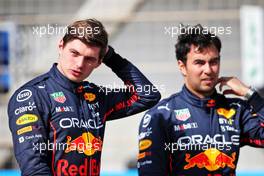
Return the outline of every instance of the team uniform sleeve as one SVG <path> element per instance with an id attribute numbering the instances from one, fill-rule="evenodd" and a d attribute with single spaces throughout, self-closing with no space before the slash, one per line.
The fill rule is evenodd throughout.
<path id="1" fill-rule="evenodd" d="M 105 115 L 104 120 L 111 120 L 120 118 L 135 114 L 143 111 L 152 107 L 159 101 L 161 96 L 159 92 L 153 85 L 135 66 L 115 52 L 113 48 L 109 47 L 109 50 L 103 62 L 109 67 L 110 67 L 115 74 L 123 81 L 127 88 L 123 89 L 112 89 L 104 88 L 102 92 L 106 98 L 105 107 L 107 107 L 107 111 Z"/>
<path id="2" fill-rule="evenodd" d="M 169 138 L 166 131 L 167 127 L 165 120 L 162 118 L 162 114 L 158 113 L 149 112 L 144 115 L 140 124 L 139 131 L 139 143 L 138 166 L 138 170 L 139 176 L 166 176 L 170 175 L 171 171 L 170 163 L 171 161 L 171 155 L 170 151 L 167 147 L 169 146 Z"/>
<path id="3" fill-rule="evenodd" d="M 256 147 L 264 147 L 264 100 L 256 91 L 248 101 L 248 107 L 247 105 L 244 111 L 243 116 L 241 123 L 242 127 L 242 132 L 241 139 L 242 145 L 248 145 Z"/>
<path id="4" fill-rule="evenodd" d="M 23 88 L 16 91 L 9 101 L 8 107 L 9 125 L 12 134 L 13 144 L 15 156 L 21 170 L 21 174 L 24 176 L 31 176 L 36 175 L 40 176 L 47 175 L 51 175 L 51 169 L 48 165 L 49 158 L 47 156 L 47 150 L 43 147 L 47 147 L 47 125 L 44 121 L 45 115 L 44 111 L 48 111 L 44 109 L 36 90 L 32 87 L 28 88 Z"/>

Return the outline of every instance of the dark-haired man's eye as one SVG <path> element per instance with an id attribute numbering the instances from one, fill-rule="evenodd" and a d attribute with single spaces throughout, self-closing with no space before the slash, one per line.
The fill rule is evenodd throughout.
<path id="1" fill-rule="evenodd" d="M 74 57 L 78 56 L 78 53 L 73 51 L 71 51 L 71 55 Z"/>
<path id="2" fill-rule="evenodd" d="M 205 62 L 201 60 L 198 60 L 193 63 L 197 65 L 201 65 L 205 64 Z"/>

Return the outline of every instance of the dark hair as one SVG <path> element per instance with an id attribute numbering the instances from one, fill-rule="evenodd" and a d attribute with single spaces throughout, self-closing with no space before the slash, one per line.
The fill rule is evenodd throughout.
<path id="1" fill-rule="evenodd" d="M 190 51 L 191 45 L 198 47 L 200 51 L 201 50 L 208 47 L 213 46 L 217 49 L 220 54 L 221 48 L 221 42 L 219 38 L 215 35 L 211 34 L 208 30 L 205 30 L 199 23 L 198 25 L 191 27 L 193 26 L 181 26 L 180 29 L 181 34 L 178 37 L 177 43 L 175 44 L 175 48 L 176 56 L 177 60 L 181 60 L 186 65 L 187 55 Z"/>
<path id="2" fill-rule="evenodd" d="M 84 20 L 76 21 L 67 27 L 67 31 L 62 40 L 63 40 L 64 46 L 69 42 L 75 39 L 78 39 L 87 45 L 96 46 L 102 48 L 100 49 L 99 58 L 101 58 L 101 59 L 105 56 L 108 43 L 108 35 L 104 27 L 101 22 L 95 19 L 86 19 Z"/>

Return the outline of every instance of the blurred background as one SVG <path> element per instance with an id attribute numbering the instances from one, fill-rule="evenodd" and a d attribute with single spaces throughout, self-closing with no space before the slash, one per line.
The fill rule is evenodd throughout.
<path id="1" fill-rule="evenodd" d="M 0 132 L 0 175 L 17 174 L 16 170 L 12 173 L 10 170 L 18 169 L 14 158 L 10 131 L 8 125 L 8 119 L 6 111 L 9 98 L 16 89 L 36 76 L 46 72 L 57 59 L 58 55 L 58 43 L 64 33 L 59 30 L 75 20 L 87 18 L 95 18 L 103 22 L 110 36 L 110 43 L 119 54 L 133 62 L 160 90 L 163 99 L 180 90 L 183 82 L 176 63 L 174 47 L 179 31 L 179 23 L 193 25 L 200 23 L 221 38 L 223 46 L 221 54 L 221 76 L 236 76 L 251 85 L 261 90 L 264 84 L 263 27 L 263 14 L 264 0 L 74 0 L 0 0 L 0 98 L 0 109 L 1 113 Z M 103 175 L 137 175 L 136 171 L 128 171 L 136 167 L 138 125 L 143 113 L 123 119 L 107 123 L 102 158 L 102 167 Z M 247 147 L 242 148 L 238 166 L 239 176 L 246 175 L 264 175 L 264 150 Z M 88 80 L 100 85 L 122 85 L 121 81 L 104 65 L 97 69 Z"/>

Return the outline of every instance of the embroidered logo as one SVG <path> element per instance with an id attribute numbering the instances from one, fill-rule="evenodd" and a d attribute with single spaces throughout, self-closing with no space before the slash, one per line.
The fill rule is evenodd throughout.
<path id="1" fill-rule="evenodd" d="M 66 98 L 63 92 L 55 92 L 49 95 L 57 102 L 62 103 L 64 103 L 66 100 Z"/>
<path id="2" fill-rule="evenodd" d="M 191 117 L 191 115 L 188 108 L 186 108 L 184 109 L 174 110 L 176 118 L 177 119 L 181 121 L 185 121 Z"/>
<path id="3" fill-rule="evenodd" d="M 85 93 L 84 96 L 85 100 L 88 100 L 90 102 L 94 101 L 96 99 L 96 95 L 92 93 Z"/>

